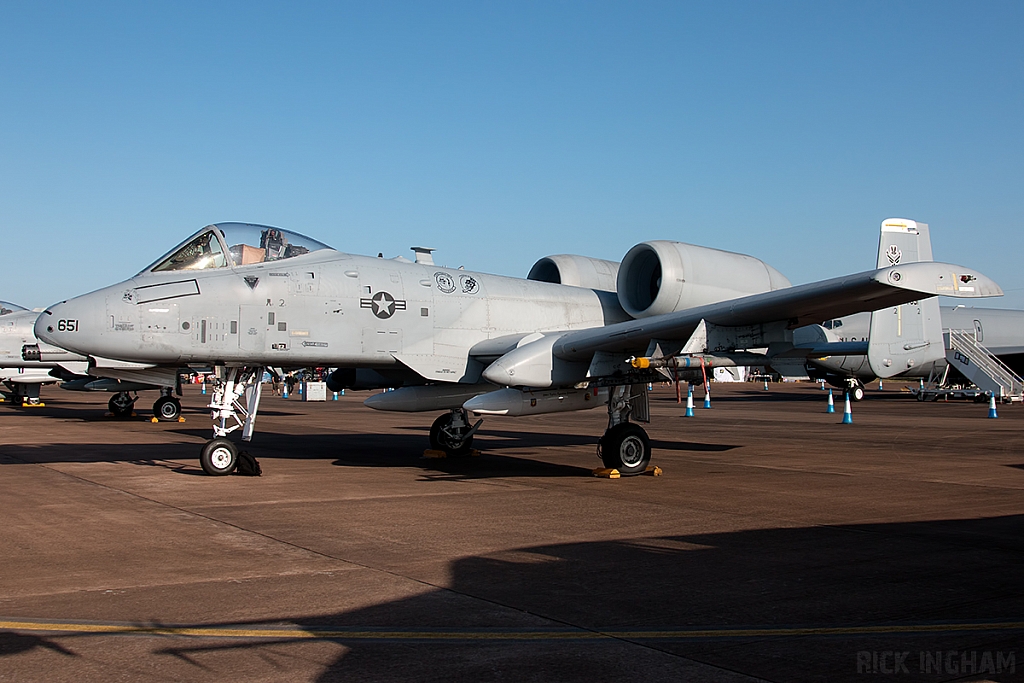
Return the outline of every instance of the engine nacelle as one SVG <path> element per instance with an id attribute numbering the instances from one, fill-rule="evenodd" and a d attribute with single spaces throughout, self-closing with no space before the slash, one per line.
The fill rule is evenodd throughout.
<path id="1" fill-rule="evenodd" d="M 621 307 L 632 317 L 639 318 L 663 314 L 791 286 L 789 280 L 773 267 L 751 256 L 683 243 L 667 241 L 651 241 L 638 244 L 627 253 L 618 270 L 616 290 Z"/>
<path id="2" fill-rule="evenodd" d="M 526 279 L 611 292 L 616 292 L 616 281 L 619 265 L 615 262 L 568 254 L 560 254 L 545 257 L 535 262 Z"/>

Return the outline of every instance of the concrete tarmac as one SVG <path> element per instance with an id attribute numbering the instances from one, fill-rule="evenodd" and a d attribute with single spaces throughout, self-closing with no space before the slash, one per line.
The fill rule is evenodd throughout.
<path id="1" fill-rule="evenodd" d="M 813 385 L 714 384 L 712 406 L 686 418 L 670 387 L 657 388 L 652 401 L 654 461 L 665 474 L 612 480 L 594 478 L 595 445 L 607 422 L 603 410 L 524 418 L 488 418 L 477 438 L 480 457 L 458 460 L 423 459 L 432 414 L 387 414 L 362 407 L 366 392 L 319 404 L 265 396 L 250 452 L 262 462 L 263 477 L 207 477 L 198 466 L 199 447 L 210 435 L 210 420 L 197 386 L 186 387 L 184 423 L 149 423 L 153 393 L 141 395 L 139 417 L 121 422 L 104 416 L 108 394 L 78 394 L 45 388 L 45 408 L 23 409 L 0 403 L 0 681 L 711 681 L 1024 680 L 1024 406 L 1000 406 L 1000 419 L 987 419 L 987 404 L 919 403 L 889 383 L 854 406 L 853 425 L 841 425 L 842 401 L 827 415 L 826 394 Z"/>

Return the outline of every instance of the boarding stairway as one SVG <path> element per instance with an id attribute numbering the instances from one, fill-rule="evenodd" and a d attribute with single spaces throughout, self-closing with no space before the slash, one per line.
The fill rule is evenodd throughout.
<path id="1" fill-rule="evenodd" d="M 982 391 L 1010 401 L 1021 401 L 1024 396 L 1024 381 L 977 340 L 974 331 L 948 329 L 943 332 L 946 358 L 950 367 L 955 368 Z"/>

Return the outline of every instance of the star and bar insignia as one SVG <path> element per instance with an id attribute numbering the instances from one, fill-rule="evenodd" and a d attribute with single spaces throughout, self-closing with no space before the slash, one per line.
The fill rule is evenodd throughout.
<path id="1" fill-rule="evenodd" d="M 380 319 L 387 319 L 393 316 L 396 311 L 407 310 L 407 302 L 404 300 L 397 300 L 389 293 L 385 291 L 380 291 L 370 298 L 364 298 L 360 299 L 360 308 L 367 308 L 372 309 L 373 314 Z"/>

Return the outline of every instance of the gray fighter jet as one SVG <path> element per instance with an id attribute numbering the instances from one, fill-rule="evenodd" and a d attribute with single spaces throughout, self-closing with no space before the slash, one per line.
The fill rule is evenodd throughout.
<path id="1" fill-rule="evenodd" d="M 940 308 L 941 329 L 967 330 L 993 354 L 1017 375 L 1024 375 L 1024 311 L 1000 309 L 955 306 Z M 851 397 L 859 401 L 865 396 L 864 385 L 877 378 L 864 355 L 840 355 L 808 360 L 808 376 L 814 379 L 822 379 L 837 387 L 850 389 Z M 847 317 L 826 321 L 821 325 L 831 332 L 830 339 L 840 343 L 851 342 L 867 343 L 869 337 L 871 314 L 859 313 Z M 944 375 L 948 360 L 943 358 L 905 370 L 898 378 L 924 378 Z"/>
<path id="2" fill-rule="evenodd" d="M 430 428 L 430 445 L 454 455 L 467 452 L 483 420 L 472 422 L 471 415 L 518 415 L 608 406 L 608 427 L 598 444 L 604 464 L 625 474 L 642 474 L 651 459 L 650 441 L 638 422 L 649 421 L 646 386 L 651 381 L 723 365 L 759 365 L 778 356 L 821 352 L 793 344 L 793 330 L 819 321 L 943 295 L 971 298 L 1002 295 L 997 284 L 971 268 L 935 262 L 898 265 L 794 287 L 770 265 L 750 256 L 670 241 L 642 242 L 628 251 L 611 285 L 609 263 L 572 255 L 541 259 L 533 279 L 519 279 L 435 266 L 422 248 L 415 261 L 349 255 L 301 235 L 273 227 L 223 222 L 202 229 L 128 281 L 51 306 L 40 316 L 35 329 L 39 339 L 97 360 L 112 357 L 124 363 L 122 377 L 198 364 L 215 367 L 218 380 L 213 396 L 214 437 L 202 449 L 201 464 L 208 474 L 228 474 L 238 466 L 238 448 L 227 434 L 240 429 L 243 442 L 252 437 L 265 367 L 331 366 L 333 387 L 397 387 L 366 402 L 379 410 L 445 411 Z M 913 362 L 914 351 L 896 351 L 889 362 Z"/>
<path id="3" fill-rule="evenodd" d="M 58 366 L 58 360 L 71 364 L 78 363 L 83 371 L 87 366 L 85 357 L 59 349 L 52 349 L 52 357 L 44 361 L 38 358 L 26 361 L 22 358 L 23 348 L 26 344 L 38 344 L 32 329 L 40 313 L 0 300 L 0 381 L 7 390 L 4 394 L 6 399 L 17 405 L 25 407 L 35 407 L 43 405 L 39 398 L 40 385 L 55 383 L 60 380 L 50 372 Z"/>
<path id="4" fill-rule="evenodd" d="M 924 378 L 944 375 L 947 364 L 943 330 L 966 330 L 1018 376 L 1024 372 L 1024 311 L 955 307 L 940 308 L 938 300 L 933 298 L 875 311 L 833 319 L 795 331 L 798 339 L 814 338 L 835 350 L 831 355 L 810 357 L 805 363 L 779 362 L 773 365 L 781 374 L 827 380 L 831 384 L 849 391 L 851 398 L 861 400 L 864 396 L 864 384 L 877 378 Z M 929 225 L 907 219 L 886 219 L 881 226 L 877 263 L 879 268 L 933 260 Z M 920 349 L 912 364 L 885 365 L 890 351 L 872 356 L 872 340 L 897 340 L 903 345 Z"/>
<path id="5" fill-rule="evenodd" d="M 89 363 L 86 357 L 39 341 L 34 334 L 35 323 L 40 314 L 6 302 L 0 302 L 0 381 L 9 391 L 5 392 L 8 399 L 24 407 L 43 407 L 38 394 L 42 385 L 61 382 L 61 388 L 74 391 L 106 391 L 114 394 L 108 402 L 108 407 L 116 418 L 131 415 L 139 390 L 159 390 L 161 394 L 154 403 L 153 410 L 158 419 L 165 421 L 177 421 L 181 411 L 180 401 L 172 395 L 173 386 L 141 382 L 137 378 L 127 381 L 88 374 Z"/>

